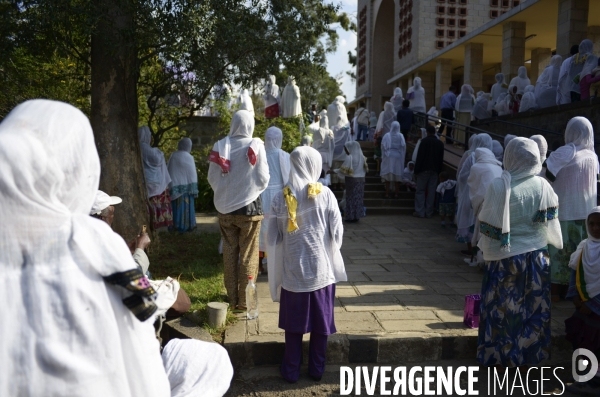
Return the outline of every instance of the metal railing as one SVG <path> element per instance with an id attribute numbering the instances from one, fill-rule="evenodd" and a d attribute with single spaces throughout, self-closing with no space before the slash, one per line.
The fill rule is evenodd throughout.
<path id="1" fill-rule="evenodd" d="M 557 135 L 562 136 L 562 134 L 558 132 L 548 130 L 537 127 L 530 126 L 523 124 L 517 123 L 495 118 L 491 119 L 488 119 L 483 121 L 479 121 L 479 123 L 487 125 L 496 122 L 528 129 L 552 135 Z"/>

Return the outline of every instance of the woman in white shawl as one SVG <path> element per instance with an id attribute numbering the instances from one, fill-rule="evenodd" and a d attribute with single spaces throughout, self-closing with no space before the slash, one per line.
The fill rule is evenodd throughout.
<path id="1" fill-rule="evenodd" d="M 336 332 L 334 320 L 335 284 L 347 280 L 344 264 L 340 251 L 343 238 L 343 227 L 337 201 L 333 193 L 317 182 L 321 171 L 321 157 L 317 151 L 309 147 L 297 147 L 290 155 L 291 168 L 289 184 L 273 198 L 271 215 L 268 227 L 269 259 L 268 263 L 269 271 L 269 285 L 272 301 L 279 301 L 279 327 L 285 331 L 285 351 L 280 371 L 285 380 L 292 383 L 298 381 L 302 359 L 302 344 L 303 334 L 310 333 L 308 373 L 311 378 L 320 380 L 325 369 L 327 342 L 328 336 Z"/>
<path id="2" fill-rule="evenodd" d="M 394 121 L 391 126 L 390 132 L 384 136 L 381 145 L 382 153 L 381 172 L 380 172 L 382 180 L 385 184 L 386 191 L 385 198 L 390 198 L 391 183 L 395 183 L 394 197 L 398 198 L 400 183 L 403 173 L 404 164 L 406 149 L 406 143 L 403 136 L 400 132 L 400 126 L 398 122 Z"/>
<path id="3" fill-rule="evenodd" d="M 539 149 L 540 155 L 540 161 L 542 164 L 542 169 L 539 175 L 537 176 L 545 177 L 546 171 L 546 164 L 545 166 L 547 151 L 548 147 L 546 139 L 541 135 L 534 135 L 529 138 L 532 140 L 536 143 Z"/>
<path id="4" fill-rule="evenodd" d="M 5 304 L 2 313 L 6 320 L 0 322 L 0 355 L 4 361 L 0 378 L 0 395 L 5 396 L 170 396 L 170 387 L 161 359 L 151 318 L 156 310 L 155 293 L 135 263 L 125 241 L 110 229 L 107 223 L 89 216 L 97 193 L 101 170 L 92 130 L 86 115 L 70 105 L 49 100 L 32 100 L 19 105 L 6 116 L 0 125 L 0 245 L 0 279 L 2 283 L 0 297 Z"/>
<path id="5" fill-rule="evenodd" d="M 585 54 L 586 58 L 584 65 L 581 72 L 579 76 L 579 83 L 581 100 L 589 100 L 591 95 L 590 88 L 592 83 L 599 81 L 600 77 L 593 78 L 592 73 L 598 66 L 598 57 L 592 53 L 593 47 L 589 52 Z"/>
<path id="6" fill-rule="evenodd" d="M 477 218 L 481 209 L 488 187 L 494 179 L 499 178 L 503 172 L 502 167 L 502 162 L 497 160 L 493 152 L 486 148 L 479 148 L 474 151 L 474 163 L 469 174 L 467 182 L 471 204 L 475 217 L 475 224 L 472 242 L 472 246 L 476 246 L 479 239 L 480 226 Z"/>
<path id="7" fill-rule="evenodd" d="M 578 48 L 579 52 L 571 58 L 568 71 L 564 78 L 566 78 L 570 85 L 570 92 L 571 102 L 575 102 L 580 101 L 581 97 L 580 84 L 582 73 L 589 57 L 597 58 L 593 54 L 593 49 L 594 45 L 592 41 L 588 39 L 584 39 L 580 44 Z"/>
<path id="8" fill-rule="evenodd" d="M 302 114 L 301 101 L 301 97 L 299 88 L 296 84 L 294 77 L 290 76 L 288 80 L 287 84 L 283 91 L 281 99 L 282 116 L 285 118 L 295 117 Z"/>
<path id="9" fill-rule="evenodd" d="M 333 102 L 329 105 L 327 111 L 327 115 L 330 121 L 330 124 L 337 123 L 338 117 L 341 117 L 342 125 L 349 125 L 346 108 L 344 104 L 345 100 L 344 96 L 337 96 Z"/>
<path id="10" fill-rule="evenodd" d="M 238 99 L 239 105 L 239 110 L 246 110 L 253 114 L 254 114 L 254 108 L 252 100 L 247 89 L 242 89 L 242 90 Z"/>
<path id="11" fill-rule="evenodd" d="M 168 188 L 171 181 L 163 153 L 160 149 L 151 147 L 151 133 L 148 126 L 139 127 L 138 133 L 140 142 L 145 179 L 148 195 L 148 201 L 154 229 L 158 229 L 162 227 L 172 227 L 173 223 L 173 217 L 170 194 Z"/>
<path id="12" fill-rule="evenodd" d="M 404 99 L 403 96 L 402 90 L 400 87 L 396 87 L 395 89 L 394 87 L 394 94 L 390 100 L 394 107 L 394 111 L 397 113 L 402 107 L 402 103 Z"/>
<path id="13" fill-rule="evenodd" d="M 478 246 L 482 251 L 486 264 L 481 294 L 481 308 L 478 340 L 477 359 L 481 365 L 504 367 L 536 366 L 541 361 L 550 357 L 551 341 L 550 264 L 547 246 L 563 247 L 558 214 L 559 199 L 545 179 L 536 176 L 541 168 L 537 145 L 532 140 L 518 137 L 511 141 L 505 152 L 504 170 L 500 178 L 494 179 L 487 190 L 479 216 L 481 236 Z"/>
<path id="14" fill-rule="evenodd" d="M 269 119 L 279 117 L 280 113 L 280 105 L 279 107 L 280 99 L 279 87 L 276 83 L 276 79 L 274 75 L 270 75 L 268 79 L 267 83 L 265 87 L 265 94 L 263 97 L 265 105 L 265 118 Z"/>
<path id="15" fill-rule="evenodd" d="M 185 137 L 180 140 L 178 144 L 178 150 L 171 155 L 168 165 L 168 170 L 171 177 L 170 192 L 173 213 L 174 229 L 180 232 L 190 231 L 196 228 L 196 224 L 194 199 L 198 194 L 197 174 L 195 161 L 193 157 L 190 153 L 192 148 L 192 142 L 190 138 Z"/>
<path id="16" fill-rule="evenodd" d="M 381 137 L 388 133 L 391 129 L 392 122 L 396 120 L 396 113 L 394 110 L 394 105 L 390 102 L 386 102 L 384 105 L 384 111 L 381 112 L 378 121 L 376 129 L 376 134 Z"/>
<path id="17" fill-rule="evenodd" d="M 312 146 L 315 149 L 321 154 L 322 160 L 322 168 L 326 175 L 332 166 L 334 149 L 335 145 L 333 133 L 329 128 L 328 118 L 326 114 L 323 114 L 320 118 L 319 123 L 311 129 L 313 141 Z"/>
<path id="18" fill-rule="evenodd" d="M 563 61 L 560 67 L 556 100 L 556 104 L 558 105 L 571 103 L 571 88 L 575 83 L 568 78 L 570 68 L 573 61 L 577 58 L 579 50 L 579 45 L 573 45 L 570 50 L 570 54 L 571 56 Z"/>
<path id="19" fill-rule="evenodd" d="M 518 74 L 511 80 L 508 89 L 511 93 L 512 87 L 516 86 L 517 88 L 516 94 L 520 95 L 524 94 L 526 87 L 531 84 L 530 80 L 527 75 L 527 70 L 525 66 L 521 66 L 518 70 Z"/>
<path id="20" fill-rule="evenodd" d="M 491 111 L 488 111 L 488 95 L 482 91 L 477 93 L 477 98 L 474 106 L 472 112 L 473 117 L 477 120 L 486 119 L 491 117 Z"/>
<path id="21" fill-rule="evenodd" d="M 352 140 L 349 125 L 339 114 L 336 124 L 332 128 L 334 139 L 334 147 L 332 168 L 338 169 L 346 159 L 347 155 L 344 149 L 346 143 Z M 334 189 L 338 190 L 343 188 L 344 178 L 336 173 L 331 173 L 332 175 L 332 182 Z"/>
<path id="22" fill-rule="evenodd" d="M 535 91 L 535 87 L 532 85 L 528 85 L 525 89 L 525 91 L 520 102 L 519 108 L 519 112 L 525 112 L 529 110 L 534 110 L 538 108 L 534 91 Z"/>
<path id="23" fill-rule="evenodd" d="M 496 83 L 492 86 L 491 91 L 491 98 L 490 105 L 493 107 L 497 102 L 499 100 L 500 94 L 505 93 L 507 93 L 508 89 L 508 87 L 504 82 L 504 75 L 503 73 L 499 73 L 495 75 L 495 77 Z"/>
<path id="24" fill-rule="evenodd" d="M 539 108 L 543 108 L 557 105 L 556 104 L 556 99 L 558 87 L 558 82 L 561 63 L 562 65 L 562 56 L 556 55 L 551 58 L 550 63 L 544 70 L 537 80 L 535 87 L 535 91 L 536 101 Z"/>
<path id="25" fill-rule="evenodd" d="M 475 163 L 475 151 L 479 148 L 485 148 L 491 151 L 493 146 L 491 137 L 485 133 L 475 135 L 470 149 L 470 153 L 465 159 L 457 175 L 457 213 L 455 222 L 457 226 L 456 242 L 460 242 L 467 243 L 467 250 L 460 251 L 465 255 L 472 256 L 472 251 L 471 241 L 473 234 L 475 222 L 475 218 L 469 194 L 468 180 L 472 167 Z"/>
<path id="26" fill-rule="evenodd" d="M 454 145 L 465 145 L 466 132 L 467 126 L 469 126 L 471 122 L 471 117 L 474 105 L 475 105 L 475 98 L 473 95 L 474 90 L 470 85 L 464 84 L 461 88 L 461 93 L 457 98 L 455 107 L 456 113 L 456 122 L 462 125 L 455 125 L 454 130 L 456 131 L 454 135 L 455 140 Z"/>
<path id="27" fill-rule="evenodd" d="M 588 238 L 584 240 L 578 245 L 577 249 L 571 256 L 569 264 L 571 271 L 570 281 L 567 299 L 572 299 L 575 307 L 575 313 L 565 321 L 566 334 L 565 339 L 572 343 L 574 349 L 586 349 L 592 352 L 596 357 L 600 357 L 600 207 L 595 207 L 587 217 L 586 224 Z M 575 382 L 565 389 L 578 395 L 600 395 L 600 371 L 598 371 L 592 379 L 581 382 Z"/>
<path id="28" fill-rule="evenodd" d="M 269 181 L 267 189 L 262 192 L 261 195 L 264 217 L 264 219 L 261 223 L 259 242 L 259 250 L 262 252 L 267 252 L 267 227 L 270 216 L 271 208 L 271 204 L 273 197 L 279 193 L 288 182 L 290 167 L 289 154 L 281 149 L 283 136 L 282 131 L 276 127 L 269 127 L 265 134 L 265 147 L 267 160 L 269 171 Z"/>
<path id="29" fill-rule="evenodd" d="M 568 265 L 569 258 L 581 240 L 587 237 L 585 225 L 585 220 L 591 209 L 596 206 L 597 192 L 598 159 L 594 149 L 594 132 L 591 123 L 585 117 L 575 117 L 568 122 L 565 133 L 565 140 L 566 144 L 550 154 L 546 162 L 547 169 L 546 176 L 552 183 L 554 190 L 558 196 L 561 208 L 560 219 L 561 228 L 565 245 L 563 250 L 554 248 L 550 249 L 552 269 L 553 299 L 557 300 L 561 294 L 564 296 L 565 289 L 569 282 L 570 272 Z"/>
<path id="30" fill-rule="evenodd" d="M 261 193 L 267 188 L 270 177 L 264 144 L 259 138 L 251 138 L 254 130 L 254 117 L 249 111 L 239 110 L 233 116 L 229 135 L 219 141 L 213 146 L 209 159 L 208 181 L 214 192 L 214 203 L 218 215 L 223 244 L 224 280 L 230 305 L 242 310 L 246 310 L 246 296 L 245 292 L 249 275 L 256 279 L 259 263 L 259 234 L 263 212 Z"/>
<path id="31" fill-rule="evenodd" d="M 499 96 L 494 106 L 494 109 L 498 115 L 499 116 L 501 116 L 506 115 L 510 113 L 509 101 L 510 97 L 507 92 L 502 92 Z"/>
<path id="32" fill-rule="evenodd" d="M 347 155 L 346 159 L 339 169 L 335 169 L 336 173 L 343 175 L 345 179 L 346 205 L 345 208 L 345 222 L 352 223 L 358 222 L 360 218 L 365 216 L 363 203 L 364 197 L 365 176 L 368 171 L 367 159 L 364 156 L 360 144 L 355 141 L 350 141 L 345 144 L 344 149 Z"/>
<path id="33" fill-rule="evenodd" d="M 416 77 L 412 86 L 408 89 L 406 99 L 410 100 L 410 110 L 417 111 L 422 113 L 426 113 L 425 91 L 422 85 L 422 81 L 420 77 Z"/>

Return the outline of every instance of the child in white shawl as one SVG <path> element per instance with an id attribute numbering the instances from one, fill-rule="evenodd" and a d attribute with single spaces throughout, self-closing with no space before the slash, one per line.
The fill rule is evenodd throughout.
<path id="1" fill-rule="evenodd" d="M 402 179 L 403 183 L 407 186 L 407 190 L 410 191 L 415 191 L 416 187 L 415 179 L 414 174 L 414 170 L 415 162 L 413 161 L 409 161 L 407 165 L 404 169 Z"/>
<path id="2" fill-rule="evenodd" d="M 572 343 L 574 350 L 582 348 L 592 351 L 596 357 L 600 357 L 600 207 L 595 207 L 586 218 L 586 226 L 588 237 L 579 244 L 576 251 L 571 255 L 569 265 L 571 272 L 569 288 L 566 298 L 572 298 L 575 308 L 575 312 L 569 319 L 565 320 L 566 332 L 566 339 Z M 600 395 L 600 370 L 592 374 L 593 378 L 586 382 L 576 382 L 566 388 L 567 390 L 576 394 L 595 395 Z"/>

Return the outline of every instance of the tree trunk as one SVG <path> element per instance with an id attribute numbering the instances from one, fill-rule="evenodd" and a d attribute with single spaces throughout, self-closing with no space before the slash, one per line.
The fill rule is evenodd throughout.
<path id="1" fill-rule="evenodd" d="M 97 3 L 97 10 L 100 20 L 91 43 L 91 122 L 101 163 L 100 189 L 108 194 L 121 197 L 124 201 L 115 207 L 114 230 L 129 241 L 137 235 L 143 225 L 149 225 L 149 218 L 146 205 L 147 193 L 145 188 L 140 146 L 137 133 L 138 123 L 138 108 L 137 85 L 139 70 L 134 35 L 134 14 L 132 8 L 128 8 L 128 2 L 120 0 L 102 0 Z"/>

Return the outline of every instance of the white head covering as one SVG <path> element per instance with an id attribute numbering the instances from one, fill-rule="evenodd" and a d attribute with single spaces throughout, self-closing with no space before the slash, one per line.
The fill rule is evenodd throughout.
<path id="1" fill-rule="evenodd" d="M 508 134 L 504 137 L 504 144 L 505 152 L 507 146 L 511 140 L 517 137 L 516 135 Z"/>
<path id="2" fill-rule="evenodd" d="M 254 114 L 254 109 L 252 100 L 247 89 L 243 89 L 241 92 L 238 100 L 240 105 L 238 110 L 246 110 L 253 114 Z"/>
<path id="3" fill-rule="evenodd" d="M 252 137 L 254 129 L 254 117 L 249 111 L 241 110 L 236 112 L 233 116 L 229 135 L 215 143 L 209 158 L 210 162 L 208 180 L 214 192 L 214 203 L 216 208 L 220 213 L 225 214 L 232 212 L 253 202 L 268 186 L 269 174 L 264 145 L 260 139 Z"/>
<path id="4" fill-rule="evenodd" d="M 524 112 L 528 110 L 537 108 L 537 104 L 535 94 L 534 95 L 535 88 L 532 84 L 525 87 L 525 91 L 522 97 L 519 108 L 519 112 Z"/>
<path id="5" fill-rule="evenodd" d="M 233 368 L 227 352 L 223 347 L 216 343 L 187 339 L 172 339 L 167 344 L 162 353 L 164 365 L 171 387 L 171 397 L 193 397 L 197 396 L 220 397 L 226 393 L 233 377 Z"/>
<path id="6" fill-rule="evenodd" d="M 461 94 L 457 97 L 456 106 L 456 110 L 460 112 L 471 112 L 475 103 L 475 98 L 473 95 L 474 91 L 471 85 L 465 84 L 461 87 Z"/>
<path id="7" fill-rule="evenodd" d="M 279 87 L 276 83 L 276 78 L 274 75 L 270 75 L 267 82 L 265 89 L 265 93 L 264 97 L 265 103 L 265 107 L 271 106 L 277 103 L 279 103 L 280 99 Z"/>
<path id="8" fill-rule="evenodd" d="M 395 113 L 396 112 L 398 112 L 402 107 L 403 98 L 403 94 L 401 88 L 397 86 L 394 90 L 394 94 L 390 100 L 390 101 L 393 105 Z"/>
<path id="9" fill-rule="evenodd" d="M 190 153 L 192 148 L 192 142 L 190 138 L 184 137 L 178 142 L 178 150 L 173 153 L 170 158 L 168 164 L 168 170 L 172 180 L 170 186 L 170 192 L 171 200 L 175 200 L 184 194 L 190 194 L 194 196 L 198 196 L 197 175 L 196 166 L 194 158 Z"/>
<path id="10" fill-rule="evenodd" d="M 503 160 L 503 156 L 504 150 L 502 146 L 499 141 L 493 139 L 492 146 L 493 144 L 492 151 L 495 156 L 496 160 L 500 161 L 501 163 Z"/>
<path id="11" fill-rule="evenodd" d="M 293 188 L 297 195 L 310 183 L 314 183 L 318 181 L 322 170 L 322 161 L 321 156 L 318 151 L 310 147 L 305 146 L 301 146 L 295 148 L 290 155 L 290 166 L 289 183 Z"/>
<path id="12" fill-rule="evenodd" d="M 504 92 L 500 93 L 496 100 L 496 102 L 494 106 L 494 110 L 496 110 L 500 116 L 504 115 L 509 113 L 509 110 L 508 105 L 506 101 L 506 98 L 510 98 L 510 96 L 506 93 L 508 92 Z"/>
<path id="13" fill-rule="evenodd" d="M 326 113 L 321 115 L 319 127 L 328 130 L 329 128 L 329 124 L 328 117 L 326 111 L 323 111 Z"/>
<path id="14" fill-rule="evenodd" d="M 530 85 L 530 80 L 527 76 L 527 70 L 525 66 L 521 66 L 518 70 L 518 75 L 511 80 L 508 90 L 511 91 L 513 86 L 517 86 L 517 94 L 524 94 L 526 86 Z"/>
<path id="15" fill-rule="evenodd" d="M 283 94 L 281 99 L 282 115 L 284 118 L 288 118 L 297 116 L 302 113 L 301 103 L 301 99 L 299 87 L 296 85 L 294 77 L 290 76 L 288 79 L 287 85 L 284 89 Z"/>
<path id="16" fill-rule="evenodd" d="M 577 270 L 581 258 L 585 283 L 585 289 L 589 297 L 593 298 L 600 295 L 600 239 L 597 239 L 591 236 L 587 222 L 591 214 L 600 214 L 600 207 L 597 206 L 590 212 L 586 220 L 587 239 L 584 239 L 578 246 L 575 252 L 571 255 L 569 265 L 570 269 Z"/>
<path id="17" fill-rule="evenodd" d="M 593 127 L 587 118 L 578 116 L 571 119 L 568 123 L 565 132 L 565 145 L 553 152 L 547 160 L 547 168 L 555 177 L 560 170 L 572 161 L 578 151 L 586 149 L 594 151 L 594 138 Z"/>
<path id="18" fill-rule="evenodd" d="M 140 141 L 144 171 L 148 193 L 148 197 L 153 197 L 162 194 L 166 189 L 171 181 L 165 161 L 163 152 L 156 148 L 150 147 L 151 137 L 151 133 L 148 126 L 143 126 L 138 129 L 138 133 Z"/>
<path id="19" fill-rule="evenodd" d="M 499 73 L 495 75 L 496 83 L 492 86 L 491 91 L 491 100 L 492 106 L 496 104 L 501 93 L 506 93 L 507 91 L 507 87 L 504 83 L 504 75 L 503 73 Z"/>
<path id="20" fill-rule="evenodd" d="M 504 185 L 505 195 L 497 198 L 499 205 L 487 206 L 487 210 L 483 209 L 479 216 L 480 221 L 496 228 L 501 228 L 502 238 L 501 240 L 502 250 L 510 252 L 510 204 L 511 182 L 519 180 L 535 175 L 539 174 L 542 167 L 539 157 L 539 150 L 535 142 L 526 138 L 516 137 L 507 145 L 504 158 L 504 170 L 501 177 Z M 548 208 L 558 208 L 558 198 L 546 181 L 540 178 L 542 187 L 542 191 L 539 209 L 540 213 L 546 213 Z"/>
<path id="21" fill-rule="evenodd" d="M 539 149 L 540 155 L 540 162 L 543 164 L 546 160 L 547 149 L 548 147 L 546 139 L 541 135 L 534 135 L 529 138 L 532 140 L 536 143 Z"/>
<path id="22" fill-rule="evenodd" d="M 144 319 L 151 317 L 156 307 L 150 299 L 154 292 L 138 269 L 125 242 L 106 223 L 88 216 L 96 197 L 100 175 L 100 164 L 91 127 L 86 115 L 69 104 L 46 100 L 31 100 L 14 108 L 0 125 L 0 268 L 0 298 L 5 303 L 1 314 L 10 321 L 0 321 L 0 355 L 5 361 L 0 379 L 0 396 L 33 395 L 165 396 L 170 394 L 168 381 L 163 368 L 152 323 L 139 321 L 133 313 Z M 116 285 L 120 280 L 133 291 L 139 302 L 130 310 L 121 300 L 132 293 Z"/>
<path id="23" fill-rule="evenodd" d="M 376 131 L 383 131 L 383 135 L 384 134 L 390 131 L 391 126 L 392 122 L 396 120 L 396 114 L 394 110 L 394 105 L 390 102 L 386 102 L 384 105 L 384 111 L 380 113 L 376 129 Z"/>
<path id="24" fill-rule="evenodd" d="M 590 39 L 586 39 L 581 42 L 579 49 L 579 53 L 584 56 L 587 56 L 585 63 L 582 70 L 580 74 L 580 79 L 582 79 L 586 76 L 591 74 L 593 69 L 598 66 L 598 57 L 593 54 L 593 43 Z"/>
<path id="25" fill-rule="evenodd" d="M 345 98 L 342 96 L 337 96 L 333 102 L 328 106 L 327 113 L 329 118 L 332 122 L 337 124 L 338 117 L 341 117 L 341 124 L 339 125 L 344 125 L 349 124 L 345 104 L 344 106 Z"/>
<path id="26" fill-rule="evenodd" d="M 547 66 L 537 80 L 535 88 L 535 93 L 537 105 L 541 108 L 543 108 L 556 105 L 556 100 L 560 71 L 562 62 L 562 58 L 560 55 L 556 55 L 551 58 L 550 65 Z"/>
<path id="27" fill-rule="evenodd" d="M 420 77 L 416 77 L 412 86 L 408 89 L 408 93 L 407 97 L 410 98 L 410 108 L 415 111 L 418 111 L 424 113 L 426 112 L 425 93 L 424 89 L 422 86 L 422 81 Z"/>
<path id="28" fill-rule="evenodd" d="M 100 215 L 102 211 L 110 206 L 112 206 L 122 203 L 122 198 L 115 196 L 110 196 L 102 191 L 98 190 L 97 192 L 95 201 L 90 212 L 90 215 Z"/>
<path id="29" fill-rule="evenodd" d="M 488 99 L 487 94 L 480 90 L 477 95 L 477 99 L 472 112 L 473 116 L 478 119 L 485 119 L 491 117 L 491 113 L 488 109 Z"/>
<path id="30" fill-rule="evenodd" d="M 367 160 L 364 156 L 361 148 L 359 143 L 355 141 L 350 141 L 345 144 L 345 148 L 348 150 L 349 154 L 347 155 L 346 159 L 340 168 L 339 172 L 346 176 L 357 178 L 361 178 L 365 176 L 368 169 Z"/>
<path id="31" fill-rule="evenodd" d="M 492 180 L 500 176 L 502 172 L 501 162 L 497 160 L 493 152 L 486 148 L 477 148 L 474 153 L 475 158 L 475 162 L 471 169 L 468 180 L 469 190 L 469 197 L 471 201 L 473 210 L 477 214 L 483 201 L 488 187 Z"/>

